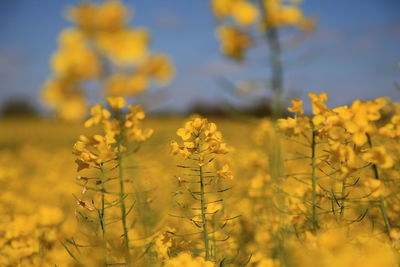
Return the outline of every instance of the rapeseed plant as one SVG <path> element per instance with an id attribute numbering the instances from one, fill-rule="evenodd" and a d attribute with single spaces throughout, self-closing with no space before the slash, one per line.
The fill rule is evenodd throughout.
<path id="1" fill-rule="evenodd" d="M 92 191 L 100 195 L 101 201 L 95 200 L 92 194 L 90 202 L 84 201 L 79 197 L 76 197 L 78 205 L 87 212 L 83 212 L 78 209 L 77 214 L 87 222 L 95 225 L 94 229 L 96 233 L 101 230 L 102 234 L 102 238 L 104 261 L 104 266 L 111 264 L 108 259 L 108 254 L 113 254 L 115 248 L 111 247 L 109 235 L 115 237 L 117 233 L 110 234 L 107 229 L 109 225 L 120 221 L 122 225 L 122 232 L 121 237 L 123 237 L 122 246 L 115 247 L 122 250 L 125 262 L 128 266 L 131 260 L 128 229 L 127 217 L 132 210 L 135 202 L 132 199 L 132 193 L 126 192 L 125 182 L 124 161 L 125 154 L 136 150 L 142 142 L 149 138 L 153 134 L 153 129 L 142 129 L 140 121 L 144 119 L 145 114 L 139 105 L 135 106 L 128 105 L 130 112 L 123 117 L 122 110 L 126 104 L 122 97 L 107 98 L 115 116 L 111 117 L 111 112 L 99 105 L 95 105 L 91 110 L 92 117 L 85 122 L 85 127 L 90 127 L 98 125 L 103 125 L 104 136 L 99 134 L 89 137 L 81 135 L 79 141 L 74 144 L 73 152 L 77 157 L 78 172 L 85 169 L 92 169 L 98 172 L 98 176 L 92 177 L 88 177 L 78 176 L 78 180 L 83 182 L 82 196 L 86 196 L 88 191 Z M 117 177 L 105 177 L 115 169 L 118 169 Z M 120 215 L 116 216 L 114 209 L 120 209 Z M 98 218 L 89 214 L 97 211 Z M 125 205 L 128 201 L 132 203 L 129 208 Z M 119 186 L 112 185 L 117 181 Z M 128 141 L 133 142 L 134 148 Z M 80 245 L 73 244 L 75 247 Z"/>
<path id="2" fill-rule="evenodd" d="M 52 56 L 50 62 L 52 73 L 44 85 L 42 92 L 45 104 L 56 110 L 58 117 L 69 120 L 78 120 L 87 117 L 88 103 L 85 94 L 85 86 L 88 81 L 97 82 L 101 88 L 99 95 L 101 100 L 105 96 L 121 96 L 130 97 L 139 95 L 148 89 L 153 83 L 160 84 L 168 83 L 174 75 L 174 67 L 169 57 L 163 53 L 151 52 L 149 48 L 150 40 L 150 34 L 147 29 L 140 27 L 130 27 L 129 23 L 132 13 L 120 0 L 107 0 L 101 3 L 93 3 L 89 1 L 84 1 L 75 6 L 68 8 L 65 14 L 67 19 L 72 22 L 73 26 L 66 29 L 61 32 L 58 40 L 59 48 Z"/>
<path id="3" fill-rule="evenodd" d="M 216 171 L 211 169 L 213 163 L 219 161 L 219 156 L 226 154 L 229 150 L 223 139 L 220 131 L 218 131 L 215 123 L 210 123 L 205 119 L 199 117 L 195 117 L 185 123 L 185 127 L 177 129 L 177 135 L 182 139 L 183 145 L 173 140 L 171 143 L 171 154 L 180 156 L 185 160 L 184 164 L 177 166 L 187 171 L 181 176 L 177 177 L 179 184 L 183 187 L 183 191 L 176 192 L 178 195 L 183 194 L 188 194 L 193 198 L 195 205 L 184 204 L 177 200 L 177 204 L 186 210 L 182 215 L 171 214 L 171 216 L 189 220 L 196 227 L 202 230 L 199 232 L 190 233 L 190 235 L 202 235 L 204 246 L 204 257 L 206 261 L 214 260 L 214 262 L 224 260 L 223 256 L 216 255 L 217 249 L 217 242 L 221 242 L 226 241 L 229 236 L 229 232 L 225 230 L 228 222 L 237 218 L 239 216 L 225 217 L 226 213 L 223 208 L 223 193 L 229 190 L 229 187 L 223 188 L 218 185 L 221 179 L 230 180 L 234 178 L 228 164 L 223 164 L 221 168 Z"/>

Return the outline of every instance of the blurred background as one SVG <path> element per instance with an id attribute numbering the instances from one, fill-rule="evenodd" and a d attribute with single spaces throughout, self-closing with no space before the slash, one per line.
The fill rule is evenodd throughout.
<path id="1" fill-rule="evenodd" d="M 400 93 L 396 88 L 396 81 L 400 83 L 400 70 L 399 66 L 400 54 L 400 2 L 396 0 L 367 0 L 325 1 L 307 0 L 302 5 L 303 13 L 316 18 L 316 27 L 313 32 L 305 35 L 288 29 L 280 32 L 283 50 L 285 90 L 287 97 L 297 97 L 306 101 L 308 92 L 327 92 L 329 98 L 327 102 L 330 106 L 347 104 L 356 99 L 370 99 L 382 96 L 387 96 L 400 101 Z M 253 90 L 247 93 L 246 88 L 238 86 L 243 80 L 256 83 L 270 78 L 270 71 L 268 61 L 269 50 L 265 42 L 256 42 L 253 49 L 248 53 L 245 62 L 236 62 L 221 56 L 219 43 L 215 35 L 216 21 L 210 10 L 210 2 L 203 0 L 176 0 L 172 1 L 154 0 L 149 1 L 140 0 L 122 2 L 133 10 L 133 17 L 129 25 L 146 27 L 151 33 L 151 46 L 153 51 L 161 51 L 169 55 L 175 64 L 175 78 L 168 84 L 153 91 L 161 98 L 146 109 L 152 113 L 190 112 L 194 109 L 217 109 L 222 104 L 228 103 L 236 107 L 245 107 L 253 105 L 262 98 L 268 96 L 265 90 Z M 50 72 L 49 59 L 57 49 L 57 36 L 64 29 L 72 25 L 63 15 L 66 7 L 76 5 L 79 1 L 29 0 L 0 1 L 0 108 L 4 114 L 25 113 L 35 113 L 45 114 L 49 111 L 41 104 L 40 91 Z M 90 104 L 96 103 L 97 99 L 91 98 L 89 93 Z"/>

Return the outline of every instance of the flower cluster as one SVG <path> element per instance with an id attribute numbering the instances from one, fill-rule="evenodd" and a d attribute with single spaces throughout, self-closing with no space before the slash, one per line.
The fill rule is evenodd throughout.
<path id="1" fill-rule="evenodd" d="M 267 0 L 263 0 L 259 8 L 253 1 L 245 0 L 211 0 L 211 9 L 213 13 L 218 20 L 225 22 L 217 28 L 217 36 L 221 43 L 221 51 L 227 56 L 239 61 L 244 59 L 244 54 L 250 47 L 253 41 L 251 35 L 251 26 L 256 25 L 257 29 L 261 29 L 263 31 L 267 31 L 272 28 L 277 28 L 293 26 L 305 30 L 311 30 L 314 24 L 311 20 L 305 17 L 299 7 L 299 1 Z M 229 19 L 233 19 L 231 23 L 227 22 Z"/>
<path id="2" fill-rule="evenodd" d="M 183 140 L 183 145 L 179 145 L 178 142 L 174 141 L 171 142 L 171 154 L 176 155 L 178 154 L 187 159 L 193 156 L 194 152 L 199 155 L 199 163 L 200 165 L 204 164 L 206 156 L 212 154 L 225 154 L 229 151 L 226 144 L 223 140 L 221 132 L 217 130 L 217 127 L 215 123 L 208 123 L 206 119 L 197 117 L 192 120 L 186 122 L 184 127 L 178 129 L 176 133 Z"/>
<path id="3" fill-rule="evenodd" d="M 309 30 L 313 27 L 313 23 L 310 19 L 305 17 L 302 11 L 299 6 L 300 1 L 292 0 L 293 1 L 275 0 L 263 0 L 264 16 L 263 15 L 262 27 L 266 29 L 274 27 L 276 28 L 283 27 L 293 26 L 305 30 Z"/>
<path id="4" fill-rule="evenodd" d="M 81 135 L 80 140 L 76 142 L 73 148 L 73 152 L 78 158 L 76 161 L 78 165 L 78 170 L 90 167 L 98 167 L 107 162 L 109 162 L 117 159 L 117 155 L 116 138 L 122 139 L 126 137 L 128 140 L 132 140 L 138 143 L 142 142 L 149 138 L 153 133 L 153 129 L 142 129 L 141 124 L 141 120 L 145 119 L 145 114 L 140 105 L 134 106 L 128 105 L 130 112 L 125 115 L 125 119 L 121 121 L 121 110 L 126 105 L 125 100 L 121 97 L 109 97 L 107 99 L 116 116 L 117 117 L 112 117 L 110 111 L 109 111 L 98 104 L 91 108 L 92 117 L 85 122 L 85 127 L 90 127 L 96 125 L 102 125 L 104 130 L 104 135 L 95 134 L 94 136 L 88 137 Z"/>
<path id="5" fill-rule="evenodd" d="M 172 78 L 174 71 L 173 66 L 169 58 L 164 54 L 149 51 L 150 34 L 146 29 L 129 27 L 130 11 L 118 0 L 107 0 L 99 4 L 86 1 L 68 9 L 66 13 L 67 18 L 75 25 L 62 31 L 59 37 L 59 48 L 53 55 L 50 61 L 51 68 L 53 72 L 43 87 L 43 96 L 44 102 L 57 111 L 58 115 L 62 118 L 71 120 L 83 118 L 87 112 L 87 103 L 84 92 L 84 82 L 88 80 L 100 82 L 105 94 L 112 96 L 132 96 L 142 93 L 150 86 L 153 81 L 159 84 L 166 83 Z"/>
<path id="6" fill-rule="evenodd" d="M 323 93 L 319 95 L 310 92 L 309 96 L 312 104 L 312 116 L 306 116 L 302 107 L 302 100 L 292 99 L 293 106 L 288 110 L 297 114 L 292 118 L 282 119 L 278 121 L 280 128 L 287 136 L 294 138 L 299 142 L 304 142 L 311 148 L 312 153 L 299 158 L 300 159 L 312 159 L 312 182 L 313 206 L 323 206 L 326 200 L 322 192 L 328 195 L 328 199 L 338 199 L 337 194 L 341 193 L 341 202 L 337 202 L 341 219 L 346 205 L 346 189 L 353 187 L 354 194 L 353 199 L 362 199 L 370 197 L 374 199 L 379 198 L 382 216 L 388 233 L 390 232 L 390 223 L 387 217 L 385 196 L 385 175 L 395 164 L 395 154 L 387 146 L 380 144 L 383 137 L 396 138 L 393 132 L 395 128 L 396 116 L 391 117 L 390 122 L 381 127 L 382 111 L 388 108 L 389 101 L 383 98 L 378 98 L 372 101 L 365 101 L 355 100 L 351 106 L 343 106 L 332 109 L 326 106 L 327 95 Z M 337 187 L 342 188 L 337 193 L 326 188 L 327 184 L 323 178 L 330 179 L 333 183 L 338 183 Z M 301 181 L 305 181 L 297 175 L 287 175 L 292 178 Z M 313 218 L 317 219 L 317 213 L 314 207 Z"/>

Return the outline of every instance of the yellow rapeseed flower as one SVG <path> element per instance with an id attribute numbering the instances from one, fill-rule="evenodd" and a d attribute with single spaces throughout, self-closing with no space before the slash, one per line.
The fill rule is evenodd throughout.
<path id="1" fill-rule="evenodd" d="M 135 73 L 134 75 L 129 76 L 125 74 L 115 74 L 110 77 L 107 81 L 105 87 L 106 94 L 110 96 L 130 96 L 137 95 L 145 91 L 149 85 L 148 77 L 139 73 Z"/>
<path id="2" fill-rule="evenodd" d="M 83 2 L 82 0 L 77 6 L 69 7 L 67 10 L 65 15 L 67 19 L 71 21 L 76 24 L 77 27 L 82 30 L 82 32 L 86 33 L 90 33 L 94 30 L 95 26 L 96 19 L 97 5 L 93 3 L 87 2 Z"/>
<path id="3" fill-rule="evenodd" d="M 140 59 L 147 53 L 149 40 L 149 33 L 144 29 L 122 29 L 115 32 L 102 32 L 97 35 L 96 43 L 101 51 L 109 57 L 115 64 L 123 65 L 135 63 Z"/>
<path id="4" fill-rule="evenodd" d="M 220 26 L 217 30 L 217 36 L 219 40 L 220 38 L 221 44 L 221 49 L 224 54 L 237 60 L 242 60 L 246 51 L 250 46 L 252 42 L 251 38 L 245 33 L 231 26 L 223 25 L 225 26 Z"/>
<path id="5" fill-rule="evenodd" d="M 97 54 L 87 47 L 81 35 L 83 35 L 76 30 L 72 29 L 66 29 L 61 34 L 60 41 L 61 45 L 58 51 L 55 52 L 52 57 L 50 63 L 51 67 L 56 74 L 63 77 L 85 79 L 97 77 L 101 72 L 101 65 Z"/>
<path id="6" fill-rule="evenodd" d="M 88 119 L 85 123 L 85 127 L 90 127 L 94 125 L 96 125 L 105 121 L 109 119 L 111 115 L 111 113 L 107 110 L 103 108 L 100 104 L 93 106 L 90 111 L 92 116 L 92 117 Z"/>
<path id="7" fill-rule="evenodd" d="M 255 6 L 255 5 L 250 2 L 241 0 L 242 1 L 235 1 L 231 8 L 231 12 L 232 16 L 239 25 L 242 25 L 247 26 L 254 23 L 256 19 L 258 16 L 258 10 Z"/>
<path id="8" fill-rule="evenodd" d="M 121 108 L 125 107 L 126 103 L 123 97 L 107 97 L 107 101 L 108 101 L 111 108 L 113 109 L 115 113 L 118 113 Z"/>
<path id="9" fill-rule="evenodd" d="M 128 20 L 128 11 L 126 7 L 118 0 L 108 0 L 99 5 L 97 9 L 96 16 L 96 25 L 99 30 L 106 31 L 116 31 L 123 28 L 126 24 Z"/>
<path id="10" fill-rule="evenodd" d="M 145 59 L 143 63 L 139 64 L 138 71 L 139 74 L 153 79 L 158 82 L 162 83 L 166 83 L 170 81 L 173 77 L 175 72 L 174 67 L 170 59 L 167 55 L 160 53 L 152 54 Z"/>
<path id="11" fill-rule="evenodd" d="M 309 93 L 309 96 L 312 102 L 312 113 L 315 115 L 320 115 L 324 114 L 327 109 L 326 105 L 324 103 L 328 98 L 326 93 L 324 92 L 319 95 L 319 96 L 314 93 Z"/>
<path id="12" fill-rule="evenodd" d="M 213 267 L 214 265 L 213 263 L 209 261 L 205 261 L 204 258 L 198 257 L 192 257 L 189 253 L 185 252 L 181 253 L 177 256 L 178 257 L 168 259 L 165 264 L 165 267 L 180 267 L 184 266 L 197 267 Z"/>
<path id="13" fill-rule="evenodd" d="M 373 147 L 363 154 L 362 159 L 367 162 L 370 162 L 377 165 L 378 167 L 383 168 L 391 168 L 393 165 L 393 160 L 388 154 L 384 146 L 377 146 Z"/>
<path id="14" fill-rule="evenodd" d="M 225 164 L 222 168 L 222 169 L 216 172 L 219 177 L 224 179 L 228 179 L 232 180 L 233 178 L 232 170 L 231 172 L 228 164 Z"/>
<path id="15" fill-rule="evenodd" d="M 292 112 L 294 112 L 300 115 L 303 115 L 304 113 L 304 111 L 302 107 L 302 102 L 303 104 L 302 100 L 296 99 L 298 98 L 294 98 L 290 101 L 292 101 L 293 107 L 289 107 L 288 110 Z"/>
<path id="16" fill-rule="evenodd" d="M 372 197 L 378 197 L 383 194 L 384 190 L 382 181 L 379 180 L 374 178 L 369 178 L 364 182 L 364 186 L 368 188 L 370 191 Z"/>
<path id="17" fill-rule="evenodd" d="M 83 119 L 86 115 L 87 114 L 88 104 L 84 98 L 80 95 L 76 95 L 73 97 L 71 97 L 63 101 L 58 105 L 57 110 L 57 115 L 61 118 L 70 121 L 75 121 Z"/>

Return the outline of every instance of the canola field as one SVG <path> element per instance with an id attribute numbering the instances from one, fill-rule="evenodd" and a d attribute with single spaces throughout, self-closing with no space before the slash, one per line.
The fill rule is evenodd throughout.
<path id="1" fill-rule="evenodd" d="M 155 266 L 178 267 L 182 266 L 317 267 L 391 267 L 400 265 L 400 104 L 386 97 L 362 101 L 357 99 L 347 105 L 327 106 L 328 94 L 308 92 L 309 107 L 303 107 L 303 100 L 292 98 L 288 108 L 289 96 L 284 79 L 284 53 L 296 46 L 288 43 L 293 32 L 296 44 L 317 27 L 317 20 L 303 12 L 300 1 L 266 0 L 210 0 L 209 12 L 215 21 L 215 33 L 222 55 L 230 59 L 232 64 L 243 64 L 252 52 L 263 51 L 259 61 L 267 57 L 260 69 L 269 71 L 257 82 L 253 76 L 232 82 L 222 77 L 217 77 L 233 88 L 238 99 L 261 88 L 267 97 L 261 118 L 242 111 L 221 115 L 148 115 L 146 108 L 161 101 L 168 103 L 169 92 L 157 95 L 156 87 L 164 87 L 179 75 L 172 56 L 152 48 L 150 30 L 130 22 L 135 13 L 120 0 L 100 1 L 82 1 L 65 9 L 64 15 L 70 25 L 60 31 L 56 50 L 49 54 L 50 72 L 40 88 L 41 101 L 46 107 L 47 116 L 15 117 L 0 117 L 0 266 L 55 266 L 60 267 Z M 258 65 L 253 61 L 241 68 Z M 205 114 L 212 114 L 205 105 Z"/>
<path id="2" fill-rule="evenodd" d="M 269 119 L 260 120 L 248 117 L 234 119 L 190 117 L 162 117 L 146 118 L 141 106 L 130 106 L 127 111 L 123 98 L 108 98 L 110 110 L 97 104 L 91 110 L 92 116 L 85 124 L 58 122 L 41 119 L 2 120 L 1 167 L 1 186 L 4 190 L 1 196 L 1 263 L 6 266 L 101 266 L 112 265 L 150 266 L 395 266 L 399 263 L 398 247 L 398 171 L 396 165 L 398 158 L 398 105 L 382 98 L 371 101 L 355 101 L 352 105 L 330 109 L 324 103 L 327 94 L 311 95 L 314 116 L 304 116 L 301 101 L 294 99 L 290 109 L 296 116 L 278 120 L 275 128 Z"/>

